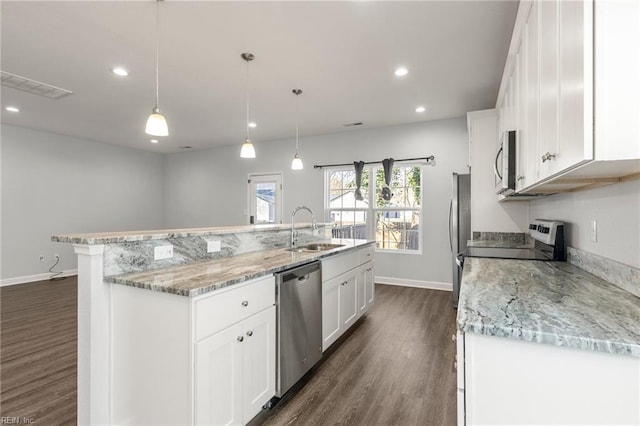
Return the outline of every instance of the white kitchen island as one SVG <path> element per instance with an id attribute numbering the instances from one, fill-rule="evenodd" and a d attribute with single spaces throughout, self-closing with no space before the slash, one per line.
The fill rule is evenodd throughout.
<path id="1" fill-rule="evenodd" d="M 285 250 L 289 243 L 289 226 L 277 225 L 80 235 L 53 236 L 53 241 L 73 243 L 78 257 L 78 424 L 189 424 L 219 422 L 246 423 L 272 395 L 275 357 L 274 306 L 273 299 L 275 292 L 273 273 L 312 261 L 369 246 L 371 242 L 360 240 L 331 240 L 340 248 L 319 252 L 294 252 Z M 226 387 L 201 382 L 207 375 L 194 373 L 220 364 L 219 355 L 231 368 L 218 368 L 217 372 L 224 372 L 233 392 L 226 392 Z M 210 404 L 197 404 L 198 396 L 208 392 L 208 402 L 229 394 L 228 398 L 242 395 L 230 405 L 235 412 L 215 412 L 215 417 L 206 417 L 212 413 Z M 320 235 L 313 234 L 311 225 L 297 225 L 301 245 L 311 241 L 327 241 L 331 228 L 321 225 Z M 223 333 L 246 339 L 245 345 L 237 345 L 230 351 L 218 351 Z M 172 257 L 155 261 L 159 247 L 166 252 L 167 245 L 172 247 Z M 252 368 L 252 372 L 243 377 L 242 371 Z"/>

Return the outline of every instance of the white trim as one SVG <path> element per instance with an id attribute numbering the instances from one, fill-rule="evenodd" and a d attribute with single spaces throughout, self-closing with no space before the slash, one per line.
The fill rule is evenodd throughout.
<path id="1" fill-rule="evenodd" d="M 0 280 L 0 287 L 9 286 L 33 282 L 49 280 L 54 273 L 43 273 L 33 275 L 9 278 L 4 279 Z M 56 275 L 56 277 L 64 277 L 73 276 L 77 275 L 77 269 L 72 269 L 70 270 L 62 271 L 61 274 Z"/>
<path id="2" fill-rule="evenodd" d="M 90 256 L 103 254 L 104 250 L 104 244 L 73 244 L 74 252 L 79 255 L 88 255 Z"/>
<path id="3" fill-rule="evenodd" d="M 430 289 L 448 291 L 452 291 L 452 283 L 448 283 L 428 281 L 417 280 L 388 277 L 376 276 L 374 282 L 377 284 L 383 284 L 410 287 Z"/>

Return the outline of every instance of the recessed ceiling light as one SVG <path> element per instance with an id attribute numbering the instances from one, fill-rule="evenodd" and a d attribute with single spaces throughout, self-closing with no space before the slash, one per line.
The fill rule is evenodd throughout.
<path id="1" fill-rule="evenodd" d="M 6 110 L 7 111 L 16 113 L 20 111 L 19 108 L 13 106 L 9 106 L 5 108 Z"/>
<path id="2" fill-rule="evenodd" d="M 112 67 L 112 72 L 116 75 L 121 77 L 125 77 L 129 75 L 129 72 L 125 69 L 122 67 L 114 67 L 113 69 Z"/>
<path id="3" fill-rule="evenodd" d="M 394 73 L 396 76 L 400 77 L 404 76 L 408 74 L 408 69 L 404 67 L 400 67 L 396 69 Z"/>
<path id="4" fill-rule="evenodd" d="M 422 106 L 418 106 L 417 108 L 416 106 L 415 112 L 420 113 L 422 113 L 426 111 L 426 107 Z"/>
<path id="5" fill-rule="evenodd" d="M 154 144 L 158 144 L 156 143 L 160 142 L 156 139 L 151 139 L 150 142 Z"/>
<path id="6" fill-rule="evenodd" d="M 249 122 L 248 125 L 250 128 L 256 128 L 257 126 L 258 125 L 254 122 Z"/>

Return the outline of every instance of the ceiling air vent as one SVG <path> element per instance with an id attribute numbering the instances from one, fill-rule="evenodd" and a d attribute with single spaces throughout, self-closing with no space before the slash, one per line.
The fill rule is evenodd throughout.
<path id="1" fill-rule="evenodd" d="M 1 82 L 2 86 L 9 87 L 36 95 L 46 97 L 52 99 L 59 99 L 73 93 L 72 91 L 30 79 L 3 71 L 0 71 L 1 77 Z"/>
<path id="2" fill-rule="evenodd" d="M 355 123 L 350 123 L 344 124 L 344 127 L 359 126 L 363 125 L 363 122 L 353 122 Z"/>

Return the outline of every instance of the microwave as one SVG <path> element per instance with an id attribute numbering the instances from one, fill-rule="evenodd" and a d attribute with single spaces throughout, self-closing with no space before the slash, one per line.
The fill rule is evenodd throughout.
<path id="1" fill-rule="evenodd" d="M 507 196 L 515 193 L 516 171 L 516 131 L 506 131 L 502 133 L 500 143 L 497 150 L 494 163 L 495 185 L 497 194 Z"/>

